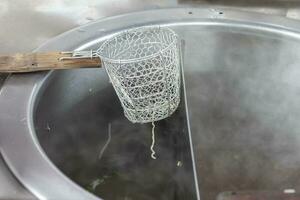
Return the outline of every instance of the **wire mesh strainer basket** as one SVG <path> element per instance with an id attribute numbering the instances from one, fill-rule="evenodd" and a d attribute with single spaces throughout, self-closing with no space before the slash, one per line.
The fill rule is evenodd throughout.
<path id="1" fill-rule="evenodd" d="M 177 35 L 170 28 L 154 27 L 142 27 L 121 32 L 105 42 L 101 46 L 96 52 L 101 58 L 102 64 L 106 69 L 113 86 L 121 102 L 126 117 L 132 122 L 143 123 L 157 121 L 165 118 L 171 115 L 177 108 L 180 101 L 180 79 L 179 56 Z"/>

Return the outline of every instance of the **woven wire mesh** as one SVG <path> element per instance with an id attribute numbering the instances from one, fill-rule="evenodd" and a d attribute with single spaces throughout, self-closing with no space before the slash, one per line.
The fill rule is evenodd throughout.
<path id="1" fill-rule="evenodd" d="M 178 42 L 176 34 L 170 28 L 154 27 L 143 27 L 121 32 L 102 44 L 97 53 L 101 58 L 102 64 L 106 69 L 113 86 L 121 102 L 126 117 L 132 122 L 143 123 L 157 121 L 165 118 L 171 115 L 177 108 L 180 101 L 180 76 Z"/>

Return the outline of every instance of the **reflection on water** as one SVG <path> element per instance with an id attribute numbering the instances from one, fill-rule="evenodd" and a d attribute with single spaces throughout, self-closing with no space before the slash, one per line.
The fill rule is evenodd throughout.
<path id="1" fill-rule="evenodd" d="M 151 134 L 151 124 L 133 124 L 124 117 L 120 106 L 111 86 L 93 94 L 85 97 L 76 105 L 66 111 L 60 112 L 55 108 L 58 103 L 54 96 L 47 99 L 47 95 L 54 94 L 52 84 L 44 93 L 39 104 L 35 118 L 35 123 L 37 135 L 43 148 L 51 160 L 69 177 L 77 183 L 91 192 L 105 199 L 112 200 L 150 200 L 154 199 L 169 200 L 196 199 L 196 195 L 186 120 L 183 101 L 177 111 L 170 117 L 155 123 L 156 143 L 154 147 L 157 159 L 153 160 L 150 156 Z"/>

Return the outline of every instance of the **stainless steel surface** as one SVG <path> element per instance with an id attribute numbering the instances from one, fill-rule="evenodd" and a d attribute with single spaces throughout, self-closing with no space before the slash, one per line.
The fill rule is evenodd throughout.
<path id="1" fill-rule="evenodd" d="M 269 190 L 278 192 L 290 188 L 299 191 L 300 180 L 299 173 L 300 168 L 299 161 L 299 127 L 297 122 L 299 118 L 299 65 L 300 61 L 299 23 L 295 21 L 295 27 L 287 22 L 281 23 L 281 27 L 273 28 L 269 23 L 265 25 L 237 24 L 217 25 L 201 29 L 186 26 L 185 33 L 189 35 L 186 40 L 187 48 L 185 56 L 189 58 L 185 63 L 187 99 L 190 110 L 190 122 L 201 197 L 205 199 L 214 199 L 221 193 L 225 191 Z M 227 15 L 227 11 L 222 11 L 223 15 Z M 297 29 L 290 31 L 288 27 Z M 260 22 L 266 21 L 262 18 Z"/>
<path id="2" fill-rule="evenodd" d="M 299 193 L 291 192 L 278 191 L 276 192 L 263 191 L 263 192 L 252 191 L 248 191 L 246 192 L 227 192 L 222 194 L 218 196 L 217 200 L 298 200 L 300 199 L 300 195 Z"/>
<path id="3" fill-rule="evenodd" d="M 57 50 L 90 49 L 108 35 L 135 25 L 156 24 L 168 25 L 186 40 L 186 48 L 184 68 L 186 76 L 186 87 L 188 106 L 190 110 L 190 122 L 193 139 L 200 190 L 203 199 L 214 199 L 219 192 L 232 189 L 279 189 L 283 187 L 298 187 L 298 155 L 299 149 L 297 133 L 299 90 L 297 63 L 299 63 L 299 37 L 300 24 L 296 21 L 278 17 L 232 11 L 224 9 L 186 9 L 179 9 L 148 11 L 121 16 L 93 23 L 60 36 L 43 46 L 38 50 Z M 13 75 L 6 82 L 1 91 L 0 102 L 1 151 L 9 166 L 19 179 L 35 194 L 40 197 L 44 195 L 62 195 L 53 180 L 63 183 L 73 191 L 81 191 L 50 163 L 38 144 L 33 126 L 32 115 L 37 93 L 41 85 L 51 83 L 51 73 L 39 73 L 30 75 Z M 94 70 L 63 72 L 64 80 L 73 81 L 73 87 L 93 87 L 96 82 L 88 82 L 85 77 L 97 76 Z M 61 92 L 63 101 L 58 104 L 58 111 L 68 109 L 87 94 L 85 89 L 80 92 L 65 91 L 57 88 L 57 93 Z M 43 176 L 51 173 L 52 181 Z M 83 78 L 74 81 L 75 75 Z M 101 90 L 102 84 L 97 85 L 96 89 Z M 61 41 L 65 41 L 63 47 Z"/>
<path id="4" fill-rule="evenodd" d="M 153 9 L 161 7 L 174 6 L 178 5 L 178 1 L 142 0 L 144 1 L 134 0 L 125 1 L 115 0 L 103 0 L 99 1 L 91 0 L 79 0 L 75 1 L 63 0 L 46 1 L 40 0 L 25 0 L 21 1 L 17 0 L 2 0 L 0 3 L 0 22 L 1 26 L 0 33 L 0 53 L 4 53 L 25 52 L 33 50 L 51 38 L 70 29 L 96 20 L 105 17 L 137 10 Z M 21 195 L 27 191 L 15 179 L 6 178 L 12 175 L 4 166 L 0 165 L 0 184 L 3 190 L 0 193 L 0 199 L 6 199 L 10 198 L 15 199 L 25 199 Z M 7 75 L 0 74 L 0 88 Z M 2 127 L 0 127 L 0 132 L 2 131 Z"/>
<path id="5" fill-rule="evenodd" d="M 26 0 L 22 1 L 14 0 L 2 0 L 0 4 L 0 20 L 1 28 L 0 32 L 1 44 L 0 53 L 16 52 L 29 51 L 34 49 L 51 38 L 61 33 L 70 29 L 104 17 L 130 12 L 134 11 L 161 8 L 165 7 L 186 6 L 196 6 L 196 7 L 212 5 L 222 7 L 231 7 L 236 8 L 269 14 L 273 14 L 295 18 L 300 18 L 299 12 L 300 10 L 298 0 L 208 0 L 169 0 L 165 1 L 157 0 L 142 0 L 144 1 L 134 0 L 123 1 L 117 0 L 103 0 L 99 1 L 93 0 L 79 0 L 75 1 L 63 0 L 46 1 L 40 0 Z"/>
<path id="6" fill-rule="evenodd" d="M 6 180 L 5 182 L 1 182 L 0 192 L 1 196 L 0 199 L 17 199 L 32 200 L 37 198 L 33 197 L 31 193 L 26 190 L 24 190 L 22 185 L 17 181 L 16 182 L 16 178 L 10 173 L 9 169 L 2 158 L 0 158 L 0 170 L 1 168 L 0 175 L 0 180 Z"/>
<path id="7" fill-rule="evenodd" d="M 0 53 L 4 53 L 24 51 L 30 51 L 34 49 L 51 38 L 74 27 L 91 22 L 103 17 L 124 13 L 136 10 L 142 10 L 153 9 L 172 6 L 201 6 L 214 5 L 220 7 L 230 7 L 275 15 L 285 16 L 289 18 L 300 19 L 300 3 L 295 0 L 228 0 L 202 0 L 170 0 L 166 1 L 152 0 L 139 1 L 135 0 L 124 1 L 114 0 L 106 0 L 98 1 L 90 0 L 82 1 L 80 0 L 71 2 L 67 0 L 44 1 L 28 0 L 21 1 L 15 0 L 2 0 L 0 3 L 0 25 L 1 23 L 0 35 L 1 39 L 0 44 Z M 12 178 L 6 178 L 11 176 L 5 166 L 1 164 L 0 169 L 0 184 L 3 189 L 0 193 L 0 199 L 17 198 L 24 199 L 17 195 L 23 194 L 25 190 Z M 6 75 L 0 75 L 0 85 L 3 80 Z M 0 132 L 2 131 L 2 127 L 0 127 Z"/>
<path id="8" fill-rule="evenodd" d="M 14 88 L 6 88 L 6 84 L 2 87 L 1 96 L 0 105 L 3 105 L 5 115 L 1 115 L 1 128 L 5 124 L 15 130 L 14 132 L 19 132 L 15 136 L 20 137 L 24 136 L 26 138 L 20 138 L 16 142 L 11 134 L 6 135 L 7 130 L 4 130 L 5 133 L 1 136 L 8 136 L 7 140 L 1 140 L 1 150 L 4 157 L 11 169 L 26 187 L 39 198 L 56 198 L 71 199 L 75 197 L 83 197 L 88 194 L 72 182 L 68 181 L 68 179 L 55 168 L 44 154 L 36 140 L 32 125 L 32 119 L 33 101 L 38 90 L 43 81 L 44 74 L 37 74 L 33 75 L 28 74 L 28 76 L 24 75 L 16 76 L 19 82 L 33 88 L 27 90 L 23 90 L 26 94 L 23 99 L 22 103 L 17 106 L 21 108 L 20 112 L 8 113 L 9 109 L 4 104 L 11 102 L 11 98 L 7 97 L 7 92 L 13 92 Z M 73 49 L 80 50 L 88 48 L 92 48 L 104 39 L 102 36 L 106 36 L 117 31 L 123 30 L 134 25 L 153 22 L 152 13 L 150 13 L 144 18 L 144 13 L 138 13 L 136 16 L 128 15 L 128 17 L 122 16 L 97 22 L 81 28 L 68 33 L 61 36 L 44 45 L 39 51 L 49 51 L 53 49 L 57 49 L 63 51 Z M 83 79 L 74 82 L 74 75 L 70 72 L 65 74 L 70 77 L 65 77 L 61 80 L 73 82 L 72 88 L 83 86 L 87 87 L 86 77 L 90 78 L 93 76 L 102 81 L 106 79 L 100 77 L 106 75 L 103 73 L 98 75 L 93 71 L 87 70 L 85 76 L 83 71 L 79 74 Z M 83 94 L 89 90 L 80 90 L 81 94 L 78 91 L 73 93 L 68 89 L 68 96 L 63 95 L 64 99 L 61 106 L 57 105 L 57 109 L 61 110 L 70 109 L 76 102 L 75 97 L 83 98 Z M 10 154 L 6 149 L 14 146 L 22 146 L 22 152 L 11 151 Z M 19 128 L 26 132 L 29 130 L 30 134 L 24 134 L 16 130 Z M 6 119 L 13 119 L 10 124 L 6 123 Z M 164 17 L 164 12 L 162 11 L 159 18 Z M 15 79 L 11 77 L 6 83 L 10 85 L 9 81 Z M 104 87 L 106 84 L 96 84 Z M 28 153 L 30 154 L 30 158 L 35 160 L 30 161 Z M 20 123 L 15 124 L 18 119 Z M 136 17 L 140 18 L 140 20 L 135 19 Z M 16 95 L 12 98 L 18 98 Z M 50 82 L 48 78 L 46 82 Z M 35 163 L 34 167 L 31 163 Z M 62 40 L 64 42 L 62 47 Z M 10 159 L 14 157 L 17 159 Z M 50 180 L 48 177 L 52 177 Z"/>

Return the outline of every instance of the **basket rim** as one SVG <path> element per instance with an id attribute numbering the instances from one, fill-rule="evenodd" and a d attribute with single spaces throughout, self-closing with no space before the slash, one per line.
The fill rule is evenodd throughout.
<path id="1" fill-rule="evenodd" d="M 135 28 L 134 28 L 123 31 L 120 32 L 115 35 L 107 40 L 97 49 L 96 54 L 100 57 L 101 61 L 113 63 L 117 63 L 122 64 L 131 63 L 146 60 L 155 57 L 160 54 L 168 50 L 174 45 L 178 42 L 178 35 L 171 29 L 167 27 L 155 26 L 143 26 Z M 102 49 L 106 47 L 110 41 L 119 36 L 124 34 L 125 33 L 129 33 L 140 29 L 146 29 L 144 30 L 151 29 L 160 29 L 168 31 L 175 39 L 163 49 L 154 53 L 150 55 L 144 56 L 139 58 L 123 59 L 113 59 L 103 55 L 103 54 L 99 53 L 103 50 Z"/>

